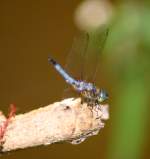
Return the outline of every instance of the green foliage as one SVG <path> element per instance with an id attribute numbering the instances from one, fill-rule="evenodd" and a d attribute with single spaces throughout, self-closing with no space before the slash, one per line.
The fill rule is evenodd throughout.
<path id="1" fill-rule="evenodd" d="M 105 67 L 105 73 L 107 72 L 108 81 L 109 81 L 112 94 L 110 96 L 111 105 L 110 103 L 111 115 L 110 122 L 112 127 L 111 127 L 108 153 L 108 159 L 140 159 L 143 152 L 143 143 L 147 138 L 146 133 L 146 124 L 148 117 L 148 109 L 149 91 L 150 87 L 149 85 L 150 51 L 150 8 L 143 3 L 139 3 L 135 1 L 131 3 L 129 2 L 121 3 L 115 8 L 116 12 L 114 17 L 111 22 L 111 25 L 104 56 L 105 64 L 107 64 L 107 67 Z M 112 96 L 115 98 L 111 98 Z"/>

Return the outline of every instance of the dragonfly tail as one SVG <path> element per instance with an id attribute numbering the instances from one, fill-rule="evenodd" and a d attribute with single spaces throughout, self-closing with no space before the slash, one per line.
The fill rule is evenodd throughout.
<path id="1" fill-rule="evenodd" d="M 61 65 L 56 62 L 53 58 L 49 56 L 48 59 L 49 64 L 52 64 L 56 70 L 58 72 L 59 72 L 60 75 L 64 78 L 66 82 L 70 84 L 71 85 L 79 83 L 73 78 L 63 69 Z"/>

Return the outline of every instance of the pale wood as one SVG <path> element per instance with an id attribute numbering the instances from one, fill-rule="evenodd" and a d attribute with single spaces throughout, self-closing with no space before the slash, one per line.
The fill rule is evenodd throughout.
<path id="1" fill-rule="evenodd" d="M 86 103 L 81 104 L 81 98 L 73 99 L 75 98 L 70 98 L 49 105 L 32 111 L 24 114 L 17 115 L 11 119 L 3 138 L 1 142 L 2 152 L 3 152 L 30 147 L 41 145 L 47 145 L 53 143 L 62 141 L 66 141 L 74 144 L 78 144 L 84 141 L 87 137 L 92 136 L 98 134 L 99 130 L 105 126 L 103 120 L 109 119 L 108 105 L 101 105 L 93 107 L 88 107 Z M 0 113 L 0 126 L 6 119 L 2 113 Z"/>

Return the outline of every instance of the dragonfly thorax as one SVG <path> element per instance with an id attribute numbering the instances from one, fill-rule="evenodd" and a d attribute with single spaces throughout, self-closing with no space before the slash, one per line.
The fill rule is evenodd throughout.
<path id="1" fill-rule="evenodd" d="M 76 85 L 75 84 L 75 89 L 80 92 L 85 91 L 93 91 L 91 90 L 95 91 L 95 86 L 91 83 L 90 83 L 83 81 L 78 81 Z"/>
<path id="2" fill-rule="evenodd" d="M 73 85 L 75 90 L 79 92 L 82 96 L 84 100 L 88 102 L 88 103 L 99 104 L 104 101 L 108 98 L 108 96 L 105 90 L 97 88 L 94 84 L 83 81 L 76 81 L 78 82 Z"/>
<path id="3" fill-rule="evenodd" d="M 77 81 L 77 83 L 73 85 L 75 90 L 80 93 L 85 100 L 85 101 L 89 102 L 90 101 L 96 101 L 97 99 L 97 97 L 99 93 L 99 89 L 97 89 L 94 85 L 94 84 L 86 82 L 87 81 Z"/>

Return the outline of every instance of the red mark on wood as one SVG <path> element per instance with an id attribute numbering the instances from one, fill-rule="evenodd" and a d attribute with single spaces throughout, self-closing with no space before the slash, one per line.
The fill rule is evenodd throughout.
<path id="1" fill-rule="evenodd" d="M 16 110 L 16 106 L 14 104 L 10 104 L 10 110 L 7 118 L 5 122 L 4 120 L 4 122 L 0 128 L 0 139 L 1 141 L 5 133 L 9 123 L 10 123 L 11 118 L 15 116 Z"/>

